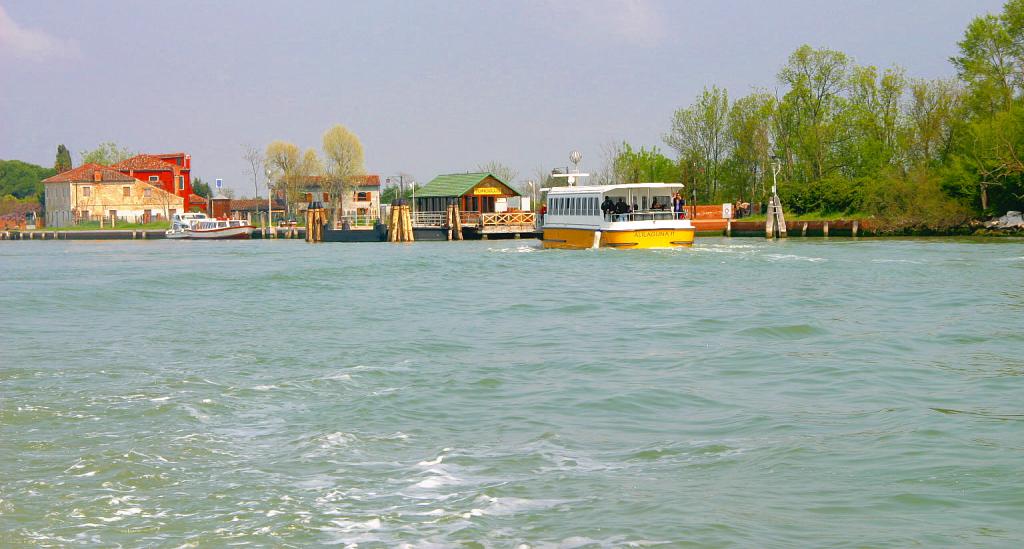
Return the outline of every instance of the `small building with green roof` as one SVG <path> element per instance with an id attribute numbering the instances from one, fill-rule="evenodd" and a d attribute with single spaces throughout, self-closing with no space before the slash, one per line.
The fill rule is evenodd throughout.
<path id="1" fill-rule="evenodd" d="M 416 207 L 419 212 L 444 212 L 449 204 L 457 203 L 461 211 L 487 213 L 499 212 L 507 210 L 507 199 L 511 197 L 519 197 L 520 193 L 499 177 L 491 173 L 481 172 L 461 173 L 439 175 L 416 192 Z"/>

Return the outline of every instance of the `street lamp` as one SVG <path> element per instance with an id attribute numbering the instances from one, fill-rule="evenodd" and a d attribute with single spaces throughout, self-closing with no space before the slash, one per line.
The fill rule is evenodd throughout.
<path id="1" fill-rule="evenodd" d="M 773 178 L 772 194 L 775 195 L 777 194 L 777 176 L 781 169 L 781 159 L 777 156 L 773 155 L 771 158 L 771 164 L 772 168 Z"/>
<path id="2" fill-rule="evenodd" d="M 270 168 L 267 168 L 265 171 L 267 184 L 268 188 L 268 208 L 266 222 L 266 227 L 269 231 L 271 225 L 272 215 L 272 203 L 271 176 L 272 172 Z"/>

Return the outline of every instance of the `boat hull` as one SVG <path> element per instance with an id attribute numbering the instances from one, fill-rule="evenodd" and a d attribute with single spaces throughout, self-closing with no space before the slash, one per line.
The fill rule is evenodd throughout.
<path id="1" fill-rule="evenodd" d="M 695 228 L 646 228 L 644 229 L 607 230 L 600 231 L 598 246 L 604 248 L 637 249 L 659 249 L 683 247 L 692 245 L 695 238 Z M 561 249 L 584 249 L 594 247 L 596 229 L 554 228 L 545 228 L 543 234 L 543 247 Z"/>
<path id="2" fill-rule="evenodd" d="M 252 237 L 253 226 L 242 226 L 240 227 L 230 227 L 206 230 L 193 230 L 169 233 L 165 236 L 169 239 L 209 240 L 248 239 Z"/>

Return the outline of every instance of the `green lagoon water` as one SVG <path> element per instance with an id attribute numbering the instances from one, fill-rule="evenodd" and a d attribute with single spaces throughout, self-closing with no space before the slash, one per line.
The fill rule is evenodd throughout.
<path id="1" fill-rule="evenodd" d="M 1024 240 L 800 240 L 702 238 L 693 249 L 666 251 L 542 251 L 536 241 L 311 245 L 294 241 L 210 242 L 8 242 L 0 249 L 0 545 L 177 547 L 350 545 L 354 546 L 611 547 L 633 546 L 880 547 L 1019 547 L 1024 537 Z"/>

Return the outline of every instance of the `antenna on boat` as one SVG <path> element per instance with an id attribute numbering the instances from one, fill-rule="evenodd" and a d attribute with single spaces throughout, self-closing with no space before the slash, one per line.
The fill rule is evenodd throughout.
<path id="1" fill-rule="evenodd" d="M 570 154 L 569 158 L 573 166 L 573 171 L 570 173 L 552 173 L 552 177 L 563 177 L 567 178 L 568 187 L 574 186 L 579 177 L 588 177 L 590 174 L 579 172 L 579 164 L 582 159 L 582 153 L 574 149 Z"/>

